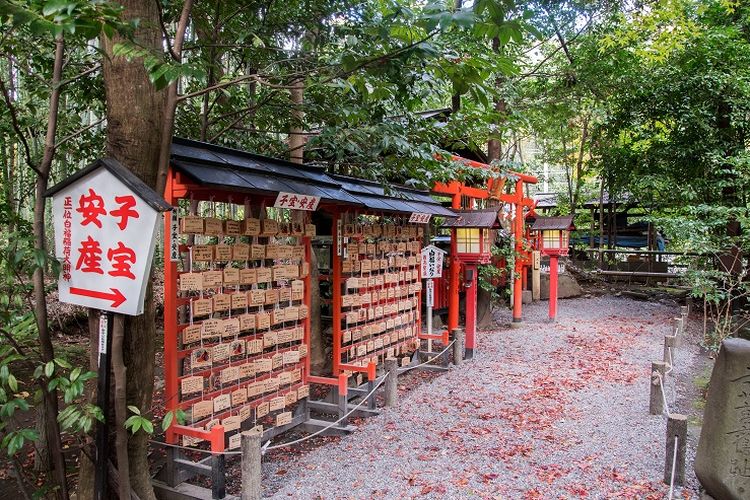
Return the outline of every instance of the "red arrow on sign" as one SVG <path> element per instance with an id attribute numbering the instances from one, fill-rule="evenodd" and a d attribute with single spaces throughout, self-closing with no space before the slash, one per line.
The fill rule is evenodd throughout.
<path id="1" fill-rule="evenodd" d="M 116 308 L 118 307 L 126 301 L 126 297 L 117 289 L 111 288 L 112 293 L 98 291 L 72 287 L 69 290 L 71 294 L 84 296 L 99 299 L 112 301 L 111 307 Z"/>

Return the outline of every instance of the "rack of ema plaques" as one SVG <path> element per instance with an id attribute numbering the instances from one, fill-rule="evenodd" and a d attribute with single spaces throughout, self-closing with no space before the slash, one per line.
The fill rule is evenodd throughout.
<path id="1" fill-rule="evenodd" d="M 263 218 L 249 217 L 251 207 L 209 201 L 181 205 L 184 212 L 192 205 L 192 214 L 184 213 L 171 222 L 166 248 L 171 248 L 172 257 L 180 256 L 165 266 L 165 333 L 166 411 L 184 411 L 185 422 L 171 425 L 167 433 L 167 443 L 218 451 L 240 448 L 240 431 L 260 427 L 268 439 L 306 420 L 305 405 L 308 397 L 310 289 L 309 269 L 310 239 L 316 233 L 307 212 L 260 208 Z"/>
<path id="2" fill-rule="evenodd" d="M 421 289 L 419 258 L 424 228 L 408 222 L 410 218 L 343 214 L 337 217 L 334 229 L 333 282 L 333 373 L 335 377 L 355 377 L 357 386 L 361 384 L 365 375 L 372 382 L 378 366 L 388 357 L 400 357 L 403 365 L 410 363 L 410 354 L 418 349 L 421 329 Z"/>

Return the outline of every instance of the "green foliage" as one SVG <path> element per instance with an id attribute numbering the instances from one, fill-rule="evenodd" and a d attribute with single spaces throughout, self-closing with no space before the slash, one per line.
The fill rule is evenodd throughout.
<path id="1" fill-rule="evenodd" d="M 133 435 L 141 429 L 148 434 L 153 434 L 154 430 L 154 427 L 150 419 L 143 416 L 138 408 L 134 406 L 128 406 L 128 409 L 134 414 L 127 418 L 124 424 L 126 429 L 130 430 Z"/>

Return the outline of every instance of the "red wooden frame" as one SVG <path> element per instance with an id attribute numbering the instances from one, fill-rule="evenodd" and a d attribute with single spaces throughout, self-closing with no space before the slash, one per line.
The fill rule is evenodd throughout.
<path id="1" fill-rule="evenodd" d="M 165 258 L 164 267 L 164 350 L 165 402 L 166 412 L 175 411 L 194 402 L 194 400 L 178 401 L 179 387 L 178 360 L 185 357 L 185 353 L 178 350 L 178 336 L 180 329 L 177 323 L 177 307 L 185 303 L 185 299 L 178 299 L 178 276 L 177 263 Z M 181 174 L 170 168 L 167 177 L 164 199 L 176 209 L 180 199 L 188 198 L 228 202 L 249 197 L 246 193 L 208 188 L 191 183 Z M 208 430 L 174 423 L 166 430 L 166 443 L 176 444 L 179 436 L 184 436 L 208 440 L 212 452 L 220 452 L 225 450 L 225 435 L 223 426 L 217 425 Z M 311 306 L 311 277 L 309 272 L 302 279 L 306 282 L 302 303 L 308 307 L 308 314 L 304 321 L 304 334 L 302 342 L 309 347 L 302 366 L 301 380 L 289 387 L 289 392 L 311 382 L 309 375 L 310 371 L 310 316 L 313 312 Z M 167 212 L 164 219 L 164 249 L 170 248 L 172 212 Z M 305 236 L 301 238 L 305 251 L 305 262 L 310 263 L 312 249 L 310 237 Z M 254 407 L 277 396 L 269 394 L 247 404 Z M 221 420 L 230 414 L 231 409 L 213 416 Z M 272 201 L 272 196 L 253 195 L 257 200 Z M 216 390 L 216 394 L 231 393 L 235 388 Z M 272 373 L 259 376 L 255 381 L 271 377 Z M 280 348 L 277 352 L 283 352 L 292 348 Z"/>

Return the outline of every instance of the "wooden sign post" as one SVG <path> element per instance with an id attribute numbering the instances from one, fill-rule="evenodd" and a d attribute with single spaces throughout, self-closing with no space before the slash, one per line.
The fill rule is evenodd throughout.
<path id="1" fill-rule="evenodd" d="M 58 283 L 60 301 L 101 310 L 98 349 L 98 394 L 97 403 L 105 417 L 105 422 L 97 424 L 96 453 L 95 496 L 97 500 L 107 498 L 109 380 L 114 313 L 134 316 L 142 314 L 144 299 L 153 258 L 155 237 L 160 213 L 172 209 L 167 203 L 129 170 L 113 159 L 101 159 L 50 189 L 45 196 L 53 196 L 53 208 L 56 254 L 62 265 Z M 125 381 L 116 378 L 115 382 L 118 387 L 124 387 Z M 118 414 L 118 419 L 126 417 Z"/>
<path id="2" fill-rule="evenodd" d="M 445 251 L 433 245 L 428 245 L 421 250 L 421 277 L 426 280 L 426 309 L 427 319 L 428 351 L 432 353 L 432 340 L 433 330 L 432 325 L 434 301 L 434 279 L 442 277 L 443 263 Z"/>

